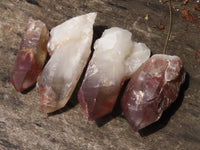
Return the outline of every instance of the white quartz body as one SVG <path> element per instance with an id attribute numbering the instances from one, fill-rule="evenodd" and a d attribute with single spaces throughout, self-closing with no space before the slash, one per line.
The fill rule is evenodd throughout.
<path id="1" fill-rule="evenodd" d="M 48 48 L 52 55 L 50 59 L 44 68 L 38 79 L 37 87 L 40 97 L 40 101 L 43 113 L 47 113 L 52 112 L 61 108 L 66 104 L 70 97 L 81 75 L 83 70 L 86 65 L 91 52 L 91 45 L 93 37 L 93 26 L 97 13 L 90 13 L 85 15 L 84 15 L 73 18 L 63 23 L 52 29 L 51 34 L 51 38 L 48 44 Z"/>
<path id="2" fill-rule="evenodd" d="M 132 33 L 127 30 L 122 29 L 118 27 L 112 27 L 112 28 L 105 30 L 101 38 L 96 41 L 94 45 L 94 49 L 95 49 L 93 56 L 90 62 L 85 76 L 85 80 L 90 80 L 93 82 L 90 82 L 91 86 L 97 87 L 104 86 L 112 86 L 119 85 L 122 81 L 124 79 L 130 78 L 131 75 L 136 71 L 138 67 L 150 57 L 150 49 L 143 43 L 141 43 L 133 42 L 131 38 L 132 38 Z"/>
<path id="3" fill-rule="evenodd" d="M 47 45 L 48 53 L 49 51 L 50 55 L 61 46 L 66 43 L 70 43 L 68 41 L 72 39 L 78 42 L 79 41 L 85 38 L 88 38 L 89 34 L 90 36 L 93 34 L 93 30 L 91 30 L 91 24 L 92 26 L 96 17 L 97 13 L 93 12 L 94 13 L 89 13 L 85 15 L 82 15 L 74 17 L 66 21 L 55 27 L 51 29 L 50 34 L 50 39 Z"/>

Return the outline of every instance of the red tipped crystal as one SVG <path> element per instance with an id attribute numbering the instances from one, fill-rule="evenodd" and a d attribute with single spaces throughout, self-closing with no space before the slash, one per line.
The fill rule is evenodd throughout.
<path id="1" fill-rule="evenodd" d="M 47 54 L 47 50 L 46 46 L 49 38 L 49 32 L 47 29 L 45 24 L 39 20 L 34 20 L 30 18 L 27 25 L 24 35 L 21 42 L 20 49 L 18 52 L 17 57 L 11 78 L 11 81 L 17 91 L 23 91 L 30 87 L 35 83 L 40 72 L 41 72 L 46 59 Z"/>
<path id="2" fill-rule="evenodd" d="M 183 67 L 182 62 L 180 58 L 176 56 L 173 56 L 158 54 L 153 56 L 149 59 L 133 74 L 131 79 L 127 87 L 123 96 L 122 105 L 123 111 L 130 124 L 134 127 L 135 131 L 143 128 L 158 120 L 162 114 L 164 110 L 168 108 L 170 104 L 174 102 L 177 98 L 181 84 L 185 81 L 185 72 L 183 71 Z"/>
<path id="3" fill-rule="evenodd" d="M 120 90 L 121 88 L 120 84 L 117 84 L 113 86 L 109 86 L 105 87 L 106 86 L 97 87 L 95 88 L 90 86 L 92 81 L 87 79 L 86 79 L 82 85 L 79 91 L 78 97 L 80 104 L 82 107 L 86 116 L 87 116 L 88 120 L 94 120 L 112 112 L 112 110 L 114 106 Z M 122 82 L 121 86 L 123 84 L 123 80 Z"/>
<path id="4" fill-rule="evenodd" d="M 130 77 L 130 76 L 142 63 L 148 59 L 150 55 L 150 51 L 145 44 L 133 42 L 131 38 L 132 34 L 128 31 L 117 27 L 113 27 L 104 31 L 102 37 L 95 42 L 94 47 L 95 51 L 89 64 L 81 87 L 78 96 L 79 101 L 86 115 L 89 120 L 95 120 L 108 114 L 112 112 L 113 109 L 121 88 L 125 80 Z"/>

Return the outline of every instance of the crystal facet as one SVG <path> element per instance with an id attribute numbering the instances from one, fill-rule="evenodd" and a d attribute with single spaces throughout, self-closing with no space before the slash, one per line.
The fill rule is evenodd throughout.
<path id="1" fill-rule="evenodd" d="M 143 128 L 158 120 L 162 114 L 163 111 L 168 108 L 170 104 L 174 102 L 177 98 L 179 92 L 180 86 L 184 81 L 185 77 L 185 73 L 183 67 L 181 59 L 177 56 L 173 56 L 161 54 L 157 54 L 153 56 L 140 66 L 138 70 L 133 74 L 129 83 L 128 84 L 123 96 L 122 103 L 122 108 L 125 115 L 130 124 L 131 124 L 136 131 Z"/>
<path id="2" fill-rule="evenodd" d="M 77 41 L 77 43 L 80 41 L 84 42 L 84 38 L 88 39 L 88 36 L 92 36 L 93 32 L 92 30 L 91 32 L 91 28 L 94 22 L 94 20 L 97 14 L 95 13 L 89 13 L 89 14 L 78 16 L 72 18 L 57 26 L 51 29 L 50 34 L 50 39 L 47 45 L 47 48 L 50 55 L 51 55 L 55 52 L 54 51 L 59 49 L 59 47 L 65 44 L 70 42 L 73 38 L 73 41 Z"/>
<path id="3" fill-rule="evenodd" d="M 130 77 L 130 76 L 142 63 L 148 59 L 150 55 L 150 51 L 145 44 L 141 43 L 132 42 L 131 38 L 132 34 L 128 31 L 117 27 L 114 27 L 104 31 L 102 37 L 95 42 L 94 47 L 95 51 L 87 69 L 84 80 L 80 89 L 78 96 L 79 101 L 85 113 L 89 120 L 94 120 L 107 114 L 111 112 L 113 108 L 119 93 L 124 81 L 125 80 Z"/>
<path id="4" fill-rule="evenodd" d="M 39 20 L 34 20 L 30 18 L 27 25 L 25 32 L 22 39 L 20 49 L 18 52 L 17 57 L 11 78 L 11 81 L 17 91 L 23 91 L 30 87 L 35 83 L 40 72 L 41 72 L 46 59 L 47 54 L 47 50 L 46 46 L 49 38 L 49 32 L 47 29 L 45 24 Z"/>
<path id="5" fill-rule="evenodd" d="M 37 89 L 40 96 L 40 102 L 41 108 L 43 113 L 50 113 L 55 111 L 65 106 L 71 95 L 76 85 L 87 62 L 91 52 L 91 46 L 93 35 L 93 26 L 97 13 L 90 13 L 85 15 L 84 15 L 73 18 L 63 23 L 52 29 L 51 34 L 51 39 L 48 44 L 49 49 L 51 50 L 52 55 L 50 59 L 44 68 L 42 72 L 38 78 Z"/>

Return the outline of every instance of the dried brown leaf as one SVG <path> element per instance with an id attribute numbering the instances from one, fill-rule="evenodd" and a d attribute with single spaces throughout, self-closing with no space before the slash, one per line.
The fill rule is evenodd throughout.
<path id="1" fill-rule="evenodd" d="M 160 30 L 164 30 L 165 28 L 165 26 L 161 23 L 160 22 L 157 26 Z"/>
<path id="2" fill-rule="evenodd" d="M 187 18 L 185 19 L 191 22 L 194 22 L 192 21 L 197 20 L 197 17 L 193 16 L 191 12 L 190 11 L 190 10 L 184 8 L 180 10 L 181 14 L 181 18 Z"/>

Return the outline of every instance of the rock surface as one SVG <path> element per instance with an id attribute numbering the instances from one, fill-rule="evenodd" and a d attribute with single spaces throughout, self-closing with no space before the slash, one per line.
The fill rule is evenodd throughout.
<path id="1" fill-rule="evenodd" d="M 132 32 L 135 40 L 144 43 L 151 49 L 153 54 L 161 53 L 166 38 L 169 22 L 169 12 L 167 3 L 162 4 L 158 1 L 151 0 L 149 5 L 146 0 L 82 0 L 80 1 L 74 0 L 2 0 L 0 2 L 0 104 L 0 150 L 36 150 L 40 149 L 45 150 L 64 150 L 68 149 L 79 150 L 95 150 L 109 149 L 118 150 L 150 150 L 161 149 L 170 150 L 174 149 L 178 150 L 199 149 L 200 137 L 200 103 L 199 99 L 200 95 L 200 63 L 193 57 L 200 48 L 199 41 L 200 30 L 196 23 L 199 19 L 191 23 L 184 19 L 180 18 L 180 14 L 179 10 L 183 7 L 191 10 L 197 3 L 189 3 L 185 6 L 181 5 L 182 1 L 172 1 L 175 11 L 173 9 L 173 23 L 172 32 L 168 46 L 167 53 L 171 55 L 177 55 L 182 59 L 185 69 L 189 74 L 189 81 L 187 76 L 186 81 L 176 102 L 168 109 L 163 114 L 159 121 L 144 130 L 139 134 L 132 129 L 122 114 L 117 116 L 116 110 L 114 107 L 114 113 L 98 121 L 99 128 L 95 122 L 87 121 L 79 104 L 77 104 L 77 92 L 74 96 L 68 103 L 65 108 L 48 117 L 40 112 L 39 101 L 39 97 L 35 88 L 24 94 L 17 92 L 12 85 L 10 81 L 11 74 L 17 55 L 21 39 L 29 17 L 43 21 L 49 29 L 75 16 L 92 12 L 98 12 L 98 16 L 95 23 L 95 27 L 94 35 L 97 36 L 104 25 L 109 27 L 116 26 L 121 27 Z M 165 30 L 160 30 L 156 26 L 160 22 L 165 26 Z M 194 12 L 199 16 L 199 11 Z M 148 13 L 148 20 L 145 19 Z"/>
<path id="2" fill-rule="evenodd" d="M 161 116 L 164 110 L 166 110 L 177 98 L 179 94 L 180 88 L 185 80 L 185 74 L 182 62 L 179 57 L 175 56 L 166 55 L 160 54 L 155 54 L 138 68 L 138 69 L 131 77 L 131 79 L 127 86 L 125 91 L 123 95 L 122 104 L 122 108 L 125 115 L 129 122 L 133 127 L 136 131 L 145 127 L 149 125 L 158 120 Z"/>

